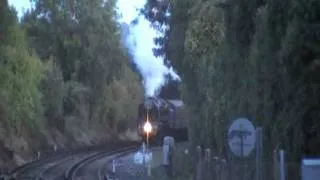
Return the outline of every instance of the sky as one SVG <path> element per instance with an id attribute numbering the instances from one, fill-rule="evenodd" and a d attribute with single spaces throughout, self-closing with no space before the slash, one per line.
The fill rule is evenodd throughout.
<path id="1" fill-rule="evenodd" d="M 18 17 L 21 17 L 23 14 L 24 10 L 31 8 L 30 1 L 28 0 L 8 0 L 9 4 L 15 6 L 15 7 L 18 12 Z"/>
<path id="2" fill-rule="evenodd" d="M 138 24 L 134 26 L 130 26 L 130 34 L 127 40 L 127 44 L 132 52 L 133 52 L 134 60 L 138 67 L 144 78 L 144 84 L 147 96 L 153 96 L 157 89 L 161 87 L 164 83 L 164 75 L 169 73 L 176 79 L 180 79 L 178 75 L 171 69 L 169 69 L 165 66 L 162 58 L 158 58 L 153 55 L 152 48 L 155 47 L 153 40 L 153 38 L 157 36 L 159 33 L 150 27 L 150 22 L 141 16 L 139 19 Z M 118 12 L 121 13 L 122 17 L 119 21 L 124 22 L 128 24 L 134 19 L 138 16 L 137 8 L 141 8 L 145 4 L 146 0 L 118 0 Z M 24 9 L 27 9 L 31 7 L 29 0 L 9 0 L 9 4 L 15 6 L 18 12 L 18 16 L 21 17 Z M 135 40 L 136 44 L 133 43 Z"/>

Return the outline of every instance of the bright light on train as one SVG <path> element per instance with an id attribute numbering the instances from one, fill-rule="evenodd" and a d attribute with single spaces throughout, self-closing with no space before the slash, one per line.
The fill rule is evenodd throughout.
<path id="1" fill-rule="evenodd" d="M 152 127 L 150 123 L 149 122 L 148 120 L 144 125 L 143 129 L 144 127 L 144 132 L 149 133 L 152 131 Z"/>

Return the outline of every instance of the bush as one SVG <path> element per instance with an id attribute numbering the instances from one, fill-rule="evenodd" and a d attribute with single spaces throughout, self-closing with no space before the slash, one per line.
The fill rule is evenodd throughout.
<path id="1" fill-rule="evenodd" d="M 44 96 L 42 101 L 43 103 L 45 116 L 50 119 L 53 119 L 62 115 L 63 111 L 63 98 L 65 94 L 64 89 L 64 84 L 62 74 L 60 67 L 55 64 L 54 62 L 50 61 L 47 63 L 46 70 L 46 74 L 41 84 L 41 89 Z"/>
<path id="2" fill-rule="evenodd" d="M 3 101 L 8 107 L 8 125 L 10 130 L 15 130 L 18 134 L 23 127 L 33 128 L 38 125 L 41 114 L 41 93 L 39 90 L 39 86 L 42 76 L 43 66 L 40 60 L 34 55 L 29 52 L 25 46 L 25 41 L 23 32 L 17 27 L 13 27 L 11 33 L 12 38 L 16 41 L 16 44 L 0 46 L 0 55 L 1 53 L 0 62 L 0 90 L 2 93 Z"/>
<path id="3" fill-rule="evenodd" d="M 141 86 L 139 81 L 139 77 L 127 66 L 123 66 L 122 71 L 122 76 L 118 79 L 113 79 L 112 83 L 106 86 L 104 97 L 103 115 L 104 117 L 102 118 L 106 123 L 110 125 L 115 132 L 126 130 L 127 128 L 131 128 L 135 126 L 136 115 L 138 104 L 142 101 L 143 97 L 143 90 Z"/>

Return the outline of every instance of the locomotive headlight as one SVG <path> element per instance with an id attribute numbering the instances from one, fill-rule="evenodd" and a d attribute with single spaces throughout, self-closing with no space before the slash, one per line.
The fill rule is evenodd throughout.
<path id="1" fill-rule="evenodd" d="M 144 128 L 144 132 L 149 133 L 152 131 L 152 127 L 149 121 L 147 121 L 144 125 L 143 130 Z"/>

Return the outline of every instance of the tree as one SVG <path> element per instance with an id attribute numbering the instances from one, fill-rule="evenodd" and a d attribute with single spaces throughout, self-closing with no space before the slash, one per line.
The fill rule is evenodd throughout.
<path id="1" fill-rule="evenodd" d="M 40 57 L 45 61 L 50 58 L 58 65 L 62 72 L 63 80 L 67 86 L 84 90 L 83 93 L 90 97 L 86 100 L 89 105 L 89 119 L 94 119 L 100 122 L 99 118 L 103 116 L 101 109 L 105 103 L 103 98 L 107 87 L 111 89 L 111 84 L 118 81 L 123 78 L 130 78 L 124 76 L 122 69 L 133 66 L 130 62 L 130 53 L 125 47 L 121 40 L 121 27 L 115 20 L 116 16 L 115 9 L 115 1 L 108 1 L 103 3 L 99 0 L 90 1 L 88 0 L 66 1 L 50 1 L 38 0 L 34 2 L 36 9 L 26 14 L 23 20 L 23 24 L 28 33 L 30 42 L 36 49 Z M 67 97 L 73 93 L 65 95 L 65 107 L 69 109 L 64 112 L 74 112 L 72 103 L 74 98 Z M 135 78 L 133 84 L 137 83 Z"/>
<path id="2" fill-rule="evenodd" d="M 172 75 L 167 75 L 165 76 L 166 80 L 166 83 L 160 88 L 159 97 L 165 99 L 180 99 L 180 86 L 181 84 L 179 80 L 175 80 L 170 76 Z"/>
<path id="3" fill-rule="evenodd" d="M 5 3 L 1 5 L 0 11 L 2 15 L 0 19 L 2 26 L 1 32 L 2 38 L 0 45 L 0 85 L 1 101 L 5 106 L 8 115 L 6 121 L 7 127 L 10 132 L 21 134 L 22 130 L 30 130 L 39 125 L 41 116 L 41 93 L 39 90 L 39 85 L 41 80 L 43 69 L 41 61 L 28 48 L 24 32 L 20 29 L 14 9 L 8 7 L 7 0 Z"/>
<path id="4" fill-rule="evenodd" d="M 319 127 L 315 119 L 320 107 L 318 103 L 314 101 L 318 95 L 319 81 L 317 73 L 319 56 L 319 37 L 315 32 L 318 26 L 314 24 L 320 19 L 319 11 L 320 3 L 312 0 L 307 2 L 298 0 L 271 1 L 238 1 L 228 0 L 224 2 L 202 0 L 195 1 L 178 0 L 169 2 L 166 10 L 160 9 L 155 1 L 148 1 L 146 7 L 145 14 L 153 22 L 166 23 L 169 27 L 164 36 L 155 42 L 162 45 L 161 52 L 170 63 L 178 72 L 182 80 L 182 97 L 190 112 L 194 114 L 190 121 L 190 133 L 192 142 L 208 146 L 222 154 L 225 150 L 224 139 L 226 134 L 224 130 L 236 117 L 245 116 L 252 120 L 257 126 L 263 126 L 265 130 L 265 151 L 270 158 L 274 148 L 280 146 L 288 150 L 290 160 L 296 160 L 300 158 L 303 147 L 305 153 L 315 154 L 319 143 L 316 139 L 320 134 L 315 132 Z M 157 8 L 163 11 L 156 16 L 151 13 L 153 8 Z M 170 11 L 170 17 L 165 19 L 164 12 Z"/>

